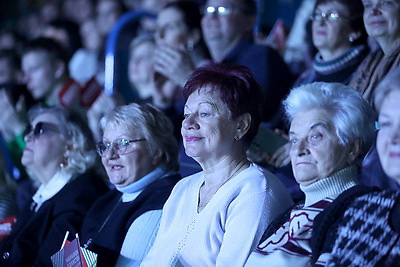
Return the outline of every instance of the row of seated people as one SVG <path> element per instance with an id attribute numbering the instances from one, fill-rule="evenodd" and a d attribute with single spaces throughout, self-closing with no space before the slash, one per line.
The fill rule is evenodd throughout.
<path id="1" fill-rule="evenodd" d="M 368 87 L 368 95 L 363 95 L 372 104 L 371 96 L 376 84 L 383 76 L 390 69 L 397 64 L 398 59 L 396 51 L 398 36 L 398 30 L 390 31 L 382 33 L 377 32 L 375 28 L 372 19 L 381 18 L 383 15 L 385 19 L 396 21 L 398 20 L 396 9 L 398 12 L 398 3 L 395 1 L 381 6 L 378 1 L 365 6 L 363 13 L 369 19 L 364 19 L 366 22 L 365 26 L 370 37 L 374 38 L 379 46 L 375 50 L 371 52 L 358 70 L 355 76 L 358 81 L 367 82 L 359 88 L 356 86 L 353 87 L 361 92 Z M 345 4 L 341 3 L 338 1 L 322 1 L 317 3 L 316 7 L 312 16 L 312 25 L 314 25 L 316 37 L 312 39 L 323 41 L 324 31 L 329 32 L 333 29 L 343 27 L 347 29 L 349 25 L 345 26 L 347 21 L 348 14 L 353 14 L 352 10 L 346 14 Z M 218 21 L 228 24 L 228 29 L 234 28 L 238 19 L 238 16 L 243 19 L 243 17 L 251 18 L 254 11 L 249 12 L 246 8 L 234 11 L 233 5 L 240 6 L 241 2 L 232 1 L 232 6 L 226 6 L 227 8 L 221 10 L 219 3 L 216 5 L 209 0 L 208 5 L 211 9 L 207 8 L 207 10 L 211 10 L 202 18 L 204 24 L 208 25 L 206 29 L 212 29 L 212 24 Z M 158 63 L 159 67 L 158 71 L 168 78 L 168 74 L 170 75 L 178 73 L 168 67 L 174 66 L 173 62 L 178 62 L 175 57 L 168 58 L 166 55 L 170 55 L 171 51 L 167 47 L 164 42 L 159 41 L 166 49 L 163 51 L 160 50 L 156 58 L 161 59 L 167 58 L 166 61 Z M 264 51 L 267 50 L 273 51 L 268 48 L 262 48 L 258 46 L 249 46 L 248 48 L 240 49 L 234 53 L 235 49 L 231 50 L 234 59 L 239 52 L 247 54 L 239 56 L 237 57 L 243 59 L 243 61 L 238 63 L 245 64 L 257 64 L 262 61 L 263 62 L 260 52 L 254 53 L 256 55 L 250 56 L 248 51 L 255 52 L 257 48 Z M 4 120 L 3 127 L 6 133 L 11 129 L 17 129 L 16 133 L 18 133 L 19 141 L 15 141 L 20 145 L 22 152 L 23 145 L 21 132 L 24 127 L 23 123 L 14 127 L 10 127 L 10 122 L 18 122 L 14 115 L 13 119 Z M 176 16 L 171 16 L 170 13 L 175 14 L 173 11 L 177 11 L 173 9 L 167 9 L 163 16 L 159 16 L 159 28 L 156 39 L 163 39 L 157 36 L 166 36 L 162 27 L 163 20 L 160 19 L 163 18 L 165 23 L 165 18 L 178 17 Z M 361 35 L 356 35 L 358 34 L 351 31 L 346 35 L 340 36 L 345 40 L 349 39 L 349 43 L 355 43 Z M 318 58 L 329 59 L 329 53 L 324 53 L 323 45 L 328 44 L 322 42 L 320 50 L 320 55 L 316 59 L 316 63 Z M 357 56 L 360 49 L 350 46 L 353 53 L 348 53 L 352 55 L 356 54 Z M 214 43 L 210 43 L 215 45 L 215 49 L 222 47 L 226 48 L 232 46 L 222 46 L 221 43 Z M 213 61 L 218 61 L 222 52 L 221 53 L 216 53 L 218 57 L 212 57 Z M 249 34 L 248 28 L 244 26 L 245 29 L 242 33 L 246 32 L 245 37 L 248 38 Z M 212 56 L 213 53 L 210 47 L 212 47 L 207 42 L 207 38 L 204 38 Z M 262 83 L 253 69 L 249 66 L 252 70 L 258 81 L 258 82 Z M 393 14 L 385 12 L 388 9 L 396 11 Z M 185 42 L 185 47 L 190 48 L 189 42 Z M 273 77 L 277 77 L 283 73 L 283 71 L 278 71 L 278 75 Z M 168 19 L 164 29 L 170 29 L 168 27 Z M 265 69 L 264 67 L 260 68 L 257 68 L 258 72 Z M 180 125 L 180 120 L 174 120 L 174 122 Z M 343 64 L 346 66 L 350 66 L 355 69 L 354 65 Z M 285 157 L 287 162 L 289 160 L 288 153 Z M 394 8 L 391 9 L 387 5 L 392 4 Z M 346 44 L 347 42 L 340 41 L 339 44 Z M 5 110 L 9 110 L 8 106 L 3 106 Z M 360 20 L 360 16 L 353 16 L 359 20 Z M 341 51 L 347 50 L 340 46 Z M 278 82 L 274 82 L 275 85 L 283 83 Z M 98 105 L 104 109 L 105 105 Z M 97 126 L 97 119 L 93 125 Z M 182 87 L 182 79 L 179 86 Z M 207 17 L 210 22 L 206 23 Z M 339 30 L 339 32 L 345 32 L 347 31 Z M 187 33 L 183 36 L 189 36 Z M 215 39 L 210 39 L 209 41 L 214 40 L 215 42 Z M 346 49 L 350 49 L 348 45 Z M 232 62 L 237 63 L 233 59 Z M 244 62 L 248 60 L 250 63 Z M 57 70 L 57 68 L 53 68 L 53 70 Z M 343 83 L 347 81 L 339 81 Z M 6 100 L 6 97 L 1 98 Z M 227 34 L 231 32 L 226 31 Z M 265 105 L 269 104 L 268 101 Z M 329 40 L 327 37 L 325 40 Z M 354 41 L 350 41 L 351 38 Z M 269 52 L 273 54 L 275 52 Z M 349 57 L 345 55 L 347 59 Z M 211 38 L 212 35 L 208 36 Z M 220 11 L 225 10 L 225 12 Z"/>
<path id="2" fill-rule="evenodd" d="M 36 106 L 27 113 L 30 123 L 24 134 L 26 144 L 21 161 L 39 187 L 30 201 L 19 214 L 10 234 L 0 242 L 1 266 L 51 266 L 51 256 L 60 249 L 66 232 L 70 233 L 69 240 L 79 233 L 81 245 L 97 254 L 97 266 L 153 266 L 157 265 L 258 266 L 265 264 L 287 266 L 296 263 L 302 266 L 335 264 L 342 265 L 394 265 L 399 259 L 399 192 L 358 185 L 360 163 L 374 141 L 376 130 L 376 113 L 355 89 L 342 84 L 317 82 L 294 88 L 283 102 L 289 123 L 290 155 L 294 176 L 305 196 L 304 202 L 294 204 L 287 189 L 277 177 L 248 159 L 246 151 L 256 134 L 263 115 L 261 89 L 247 67 L 213 63 L 195 70 L 184 87 L 185 109 L 181 131 L 186 154 L 200 164 L 202 171 L 181 179 L 178 170 L 178 144 L 173 134 L 173 125 L 163 112 L 148 104 L 132 104 L 116 107 L 101 119 L 102 140 L 96 147 L 105 171 L 97 165 L 93 139 L 87 124 L 71 110 L 58 106 Z M 388 177 L 398 182 L 399 118 L 400 111 L 395 101 L 399 93 L 400 68 L 396 68 L 386 76 L 376 90 L 375 103 L 379 112 L 378 123 L 377 148 L 382 167 Z M 384 234 L 376 236 L 376 230 Z M 109 181 L 105 182 L 105 173 Z"/>

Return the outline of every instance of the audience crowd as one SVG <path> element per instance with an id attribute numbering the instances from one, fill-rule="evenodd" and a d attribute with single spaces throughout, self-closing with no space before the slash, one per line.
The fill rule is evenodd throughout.
<path id="1" fill-rule="evenodd" d="M 270 7 L 260 0 L 44 0 L 29 1 L 24 10 L 0 26 L 0 266 L 53 266 L 56 254 L 66 243 L 78 237 L 78 245 L 96 254 L 98 266 L 400 266 L 400 114 L 398 100 L 400 89 L 400 0 L 301 0 L 292 25 L 282 26 L 279 12 L 276 25 L 268 25 L 269 34 L 259 34 L 262 9 Z M 111 57 L 107 48 L 115 40 L 117 49 Z M 110 92 L 106 86 L 111 77 L 114 82 Z"/>

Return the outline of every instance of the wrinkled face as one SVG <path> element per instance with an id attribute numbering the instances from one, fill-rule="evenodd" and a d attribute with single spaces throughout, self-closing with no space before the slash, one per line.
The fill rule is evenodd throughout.
<path id="1" fill-rule="evenodd" d="M 349 148 L 340 145 L 333 125 L 330 119 L 330 115 L 327 111 L 319 109 L 313 109 L 311 110 L 298 112 L 293 119 L 289 133 L 291 144 L 290 154 L 294 176 L 297 182 L 301 185 L 308 185 L 331 175 L 337 171 L 347 166 Z"/>
<path id="2" fill-rule="evenodd" d="M 160 11 L 158 15 L 157 20 L 156 41 L 158 46 L 169 45 L 178 48 L 186 46 L 189 33 L 188 27 L 186 25 L 184 21 L 183 15 L 180 11 L 176 9 L 171 7 L 172 8 L 167 8 Z"/>
<path id="3" fill-rule="evenodd" d="M 59 168 L 59 164 L 64 161 L 64 154 L 67 146 L 66 141 L 63 137 L 59 125 L 59 120 L 53 114 L 47 113 L 43 113 L 35 118 L 31 123 L 32 130 L 25 136 L 26 147 L 23 153 L 21 161 L 23 165 L 35 174 L 40 179 L 42 183 L 48 183 L 49 178 L 53 177 L 56 172 Z"/>
<path id="4" fill-rule="evenodd" d="M 205 13 L 202 19 L 202 29 L 205 40 L 208 46 L 213 43 L 219 43 L 227 46 L 233 42 L 241 39 L 251 29 L 253 21 L 249 16 L 243 13 L 241 1 L 239 0 L 209 0 L 204 7 L 212 7 L 218 10 L 218 7 L 226 7 L 225 10 L 231 10 L 224 15 L 215 12 L 211 14 Z"/>
<path id="5" fill-rule="evenodd" d="M 387 42 L 392 42 L 399 38 L 400 38 L 400 0 L 363 0 L 364 10 L 364 24 L 368 35 L 378 40 L 384 40 Z"/>
<path id="6" fill-rule="evenodd" d="M 32 51 L 22 56 L 22 69 L 24 74 L 24 78 L 28 89 L 32 95 L 34 99 L 41 99 L 47 96 L 52 90 L 57 78 L 54 64 L 51 63 L 48 56 L 45 52 Z"/>
<path id="7" fill-rule="evenodd" d="M 141 87 L 136 85 L 142 84 L 150 83 L 153 79 L 154 74 L 153 67 L 153 60 L 154 54 L 155 44 L 150 41 L 144 41 L 135 47 L 131 52 L 131 53 L 128 65 L 129 78 L 130 82 L 136 86 L 139 91 Z"/>
<path id="8" fill-rule="evenodd" d="M 223 157 L 231 153 L 232 149 L 235 144 L 234 138 L 238 124 L 235 120 L 229 120 L 229 111 L 227 107 L 220 98 L 218 94 L 212 92 L 209 87 L 205 87 L 194 92 L 189 96 L 184 108 L 184 119 L 182 125 L 181 132 L 186 154 L 199 162 L 214 161 L 219 160 Z"/>
<path id="9" fill-rule="evenodd" d="M 348 39 L 352 31 L 351 30 L 349 18 L 350 15 L 347 7 L 342 4 L 335 1 L 319 4 L 314 11 L 314 17 L 319 18 L 312 21 L 312 32 L 313 42 L 318 50 L 325 49 L 332 52 L 333 54 L 336 50 L 340 51 L 349 47 L 351 43 L 350 43 Z M 338 14 L 338 20 L 329 20 L 329 14 Z"/>
<path id="10" fill-rule="evenodd" d="M 398 101 L 400 94 L 400 86 L 398 89 L 391 92 L 386 96 L 383 102 L 378 121 L 380 125 L 380 129 L 377 136 L 377 149 L 381 164 L 384 171 L 388 176 L 396 180 L 400 185 L 400 107 Z"/>
<path id="11" fill-rule="evenodd" d="M 111 183 L 118 187 L 124 187 L 140 179 L 156 168 L 153 163 L 154 159 L 152 154 L 149 150 L 147 141 L 139 141 L 137 142 L 132 142 L 128 144 L 124 153 L 120 155 L 114 145 L 105 151 L 102 157 L 101 156 L 102 163 L 107 173 Z M 109 124 L 106 125 L 103 137 L 103 143 L 111 143 L 117 139 L 135 140 L 141 139 L 145 136 L 139 131 L 135 132 L 130 131 L 121 125 L 119 124 Z"/>

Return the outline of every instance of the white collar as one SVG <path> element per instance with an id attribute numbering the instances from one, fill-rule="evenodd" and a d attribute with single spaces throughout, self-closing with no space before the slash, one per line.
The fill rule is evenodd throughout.
<path id="1" fill-rule="evenodd" d="M 43 203 L 51 198 L 55 195 L 68 183 L 72 176 L 71 174 L 61 170 L 56 173 L 50 180 L 47 184 L 42 184 L 35 193 L 32 198 L 35 203 L 36 203 L 35 212 L 39 210 L 39 209 Z"/>

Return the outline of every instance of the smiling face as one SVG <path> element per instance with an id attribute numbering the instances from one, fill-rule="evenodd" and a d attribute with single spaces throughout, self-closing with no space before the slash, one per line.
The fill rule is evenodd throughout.
<path id="1" fill-rule="evenodd" d="M 290 154 L 294 176 L 297 182 L 301 185 L 308 185 L 331 175 L 337 171 L 347 166 L 349 152 L 349 148 L 338 144 L 340 143 L 335 131 L 334 127 L 329 118 L 331 117 L 327 111 L 319 109 L 313 109 L 311 110 L 298 112 L 292 121 L 289 133 L 291 144 Z"/>
<path id="2" fill-rule="evenodd" d="M 25 136 L 26 147 L 23 153 L 21 160 L 22 164 L 35 174 L 39 178 L 41 182 L 45 184 L 52 178 L 59 168 L 60 163 L 64 160 L 64 153 L 66 150 L 67 144 L 62 135 L 58 127 L 59 120 L 52 114 L 48 113 L 43 113 L 35 118 L 31 123 L 33 130 L 39 123 L 48 124 L 49 127 L 44 127 L 39 137 L 34 137 L 31 132 Z"/>
<path id="3" fill-rule="evenodd" d="M 181 133 L 183 138 L 183 142 L 186 154 L 200 163 L 204 163 L 208 161 L 214 162 L 231 153 L 235 144 L 235 136 L 238 123 L 234 120 L 229 120 L 229 111 L 227 107 L 221 100 L 218 94 L 211 92 L 210 87 L 206 87 L 193 92 L 189 97 L 184 108 L 184 119 L 182 123 Z"/>
<path id="4" fill-rule="evenodd" d="M 376 39 L 380 44 L 383 42 L 387 43 L 391 43 L 400 37 L 400 0 L 363 0 L 364 10 L 364 24 L 368 35 Z"/>
<path id="5" fill-rule="evenodd" d="M 128 144 L 126 151 L 123 155 L 119 155 L 116 150 L 111 148 L 104 152 L 104 154 L 101 159 L 108 176 L 111 183 L 118 187 L 124 187 L 133 183 L 155 169 L 156 166 L 153 165 L 154 158 L 148 147 L 147 141 L 141 141 L 137 142 L 133 142 Z M 103 138 L 103 143 L 112 143 L 114 140 L 123 138 L 124 139 L 131 140 L 142 139 L 143 137 L 142 133 L 138 131 L 134 132 L 130 131 L 125 127 L 119 124 L 112 124 L 108 123 L 105 128 Z"/>
<path id="6" fill-rule="evenodd" d="M 348 8 L 342 4 L 338 2 L 333 1 L 321 4 L 317 6 L 314 12 L 316 14 L 325 14 L 336 13 L 339 15 L 339 19 L 335 21 L 330 21 L 323 17 L 321 20 L 312 20 L 312 32 L 313 42 L 315 46 L 318 50 L 328 50 L 331 55 L 339 56 L 346 51 L 351 45 L 348 39 L 352 31 L 350 25 L 350 20 L 346 18 L 350 16 Z"/>
<path id="7" fill-rule="evenodd" d="M 380 125 L 380 129 L 377 136 L 377 149 L 382 167 L 385 173 L 400 184 L 400 108 L 398 104 L 398 100 L 400 96 L 400 90 L 394 90 L 388 94 L 383 102 L 378 121 Z"/>

